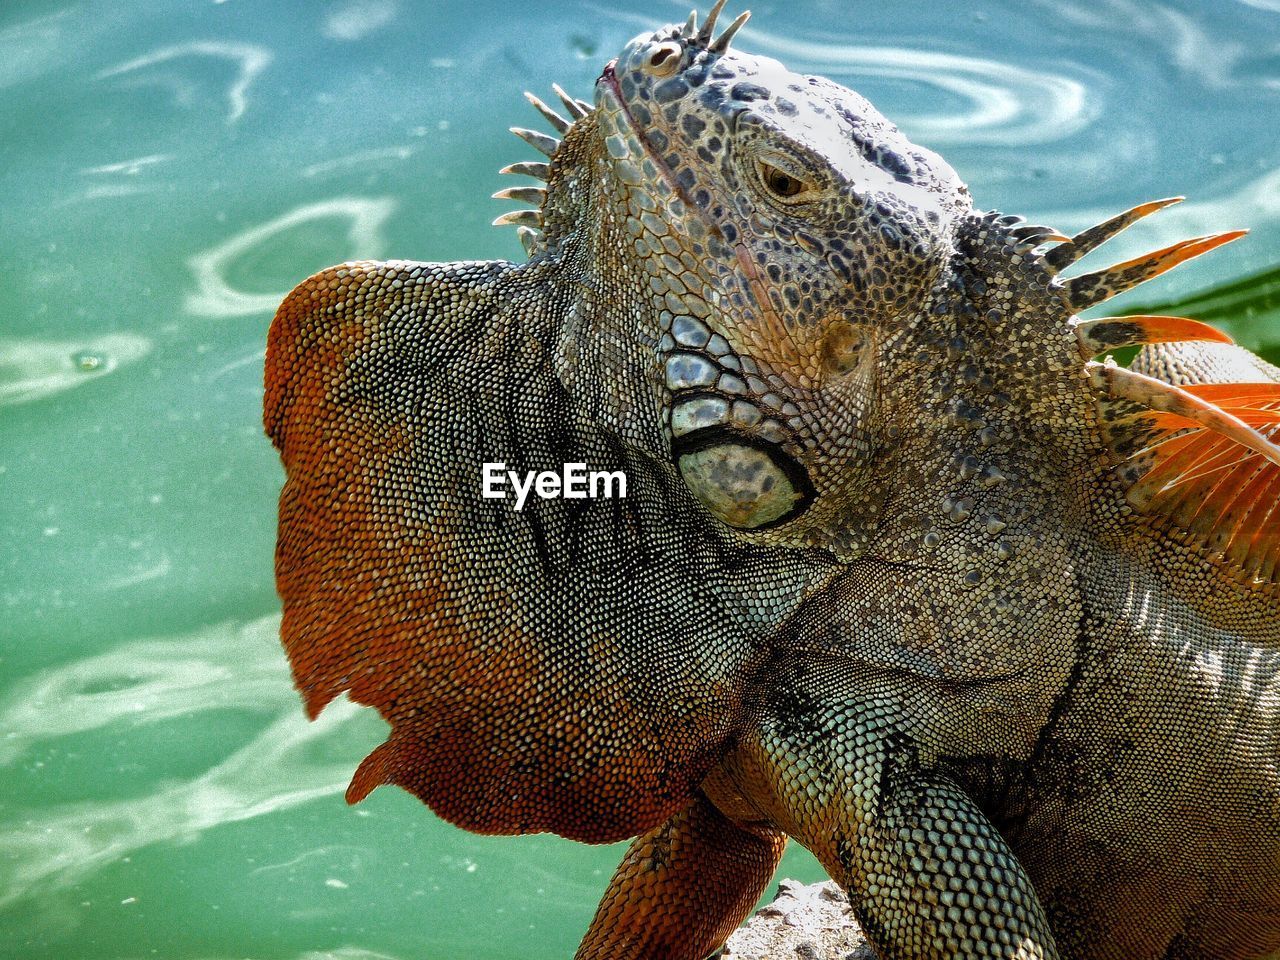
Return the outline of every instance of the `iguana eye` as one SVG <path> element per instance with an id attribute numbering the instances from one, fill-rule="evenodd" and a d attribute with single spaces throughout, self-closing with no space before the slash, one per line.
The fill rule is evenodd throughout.
<path id="1" fill-rule="evenodd" d="M 762 184 L 768 192 L 779 199 L 786 200 L 796 197 L 811 190 L 811 185 L 766 162 L 757 161 L 757 167 Z"/>

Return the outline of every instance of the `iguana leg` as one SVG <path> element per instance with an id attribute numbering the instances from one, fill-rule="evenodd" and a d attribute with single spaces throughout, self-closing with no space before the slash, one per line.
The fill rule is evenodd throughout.
<path id="1" fill-rule="evenodd" d="M 693 804 L 657 827 L 633 841 L 602 899 L 591 925 L 576 954 L 577 960 L 660 958 L 667 960 L 700 960 L 716 950 L 749 913 L 772 876 L 786 844 L 786 835 L 768 828 L 733 823 L 699 793 Z"/>
<path id="2" fill-rule="evenodd" d="M 769 809 L 773 819 L 818 857 L 833 878 L 847 889 L 857 917 L 882 960 L 940 960 L 944 958 L 1058 958 L 1053 937 L 1028 876 L 1001 835 L 968 796 L 943 775 L 919 768 L 910 739 L 883 721 L 885 703 L 861 703 L 828 712 L 816 718 L 779 715 L 761 726 L 757 741 L 736 758 L 740 783 Z"/>

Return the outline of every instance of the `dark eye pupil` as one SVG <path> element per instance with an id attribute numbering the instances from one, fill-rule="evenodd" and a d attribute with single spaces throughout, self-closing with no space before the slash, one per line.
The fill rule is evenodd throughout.
<path id="1" fill-rule="evenodd" d="M 782 197 L 791 197 L 801 192 L 803 188 L 802 182 L 776 168 L 769 167 L 766 172 L 766 185 L 771 192 Z"/>

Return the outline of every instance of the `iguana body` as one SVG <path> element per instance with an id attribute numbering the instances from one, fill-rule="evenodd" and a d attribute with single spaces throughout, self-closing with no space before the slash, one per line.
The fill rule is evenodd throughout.
<path id="1" fill-rule="evenodd" d="M 1276 535 L 1278 370 L 1227 344 L 1161 342 L 1225 339 L 1194 321 L 1144 317 L 1077 323 L 1074 313 L 1238 234 L 1201 239 L 1068 281 L 1058 271 L 1159 204 L 1148 204 L 1071 239 L 972 208 L 966 189 L 942 160 L 910 143 L 856 93 L 732 52 L 711 18 L 639 37 L 603 73 L 593 108 L 568 99 L 563 142 L 526 132 L 551 163 L 514 165 L 548 185 L 506 192 L 541 208 L 501 218 L 524 227 L 529 263 L 355 263 L 319 273 L 290 294 L 273 323 L 267 361 L 266 425 L 286 464 L 277 565 L 285 645 L 312 715 L 342 691 L 381 710 L 393 732 L 356 772 L 349 800 L 387 782 L 410 789 L 448 820 L 480 832 L 552 831 L 587 842 L 636 836 L 579 951 L 580 958 L 705 957 L 740 922 L 768 882 L 788 836 L 808 846 L 846 890 L 881 957 L 1262 957 L 1280 950 L 1280 621 Z M 580 462 L 629 476 L 624 500 L 531 499 L 522 511 L 479 495 L 483 462 L 527 472 Z M 1088 360 L 1111 347 L 1147 343 L 1132 372 Z"/>

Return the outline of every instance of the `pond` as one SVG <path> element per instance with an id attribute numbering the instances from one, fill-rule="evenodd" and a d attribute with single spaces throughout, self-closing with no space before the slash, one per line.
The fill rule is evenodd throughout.
<path id="1" fill-rule="evenodd" d="M 634 33 L 686 16 L 688 6 L 657 0 L 444 3 L 389 0 L 163 2 L 159 0 L 8 0 L 0 10 L 0 222 L 9 266 L 0 280 L 0 932 L 0 955 L 57 959 L 568 957 L 621 853 L 546 837 L 480 838 L 446 826 L 406 793 L 386 788 L 350 809 L 341 794 L 356 764 L 385 734 L 377 715 L 337 702 L 313 725 L 305 721 L 276 637 L 279 620 L 271 570 L 281 467 L 260 426 L 263 343 L 274 306 L 297 280 L 341 259 L 390 256 L 424 260 L 523 257 L 513 231 L 492 228 L 499 166 L 534 155 L 505 128 L 540 125 L 519 93 L 548 94 L 553 81 L 586 98 L 602 66 Z M 883 2 L 761 2 L 734 46 L 855 87 L 919 143 L 940 151 L 968 182 L 978 202 L 1071 232 L 1144 200 L 1185 193 L 1190 199 L 1131 230 L 1091 263 L 1106 264 L 1187 237 L 1246 225 L 1252 236 L 1128 295 L 1119 307 L 1169 306 L 1212 321 L 1275 361 L 1280 353 L 1280 1 Z M 822 874 L 805 852 L 793 848 L 779 873 L 809 880 Z"/>

